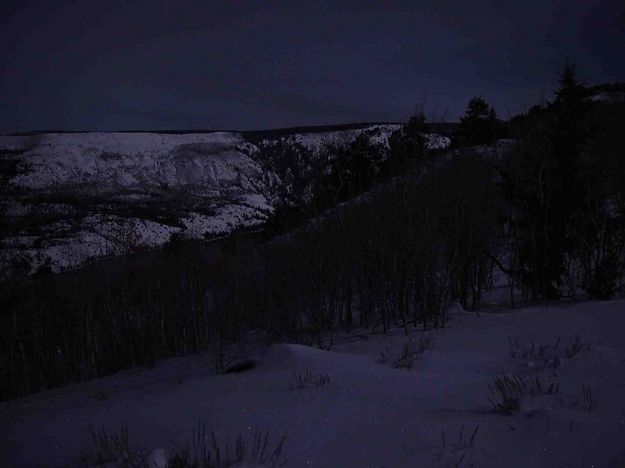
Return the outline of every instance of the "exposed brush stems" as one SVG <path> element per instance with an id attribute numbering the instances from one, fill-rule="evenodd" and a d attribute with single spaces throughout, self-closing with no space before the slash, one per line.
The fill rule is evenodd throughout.
<path id="1" fill-rule="evenodd" d="M 330 383 L 330 379 L 329 375 L 319 374 L 313 375 L 309 369 L 307 368 L 303 374 L 293 371 L 294 383 L 291 384 L 289 388 L 290 390 L 294 390 L 315 387 L 325 386 Z"/>
<path id="2" fill-rule="evenodd" d="M 518 340 L 509 336 L 508 339 L 510 349 L 509 353 L 512 358 L 517 357 L 519 354 L 519 350 L 520 346 Z"/>
<path id="3" fill-rule="evenodd" d="M 283 449 L 286 437 L 282 437 L 273 450 L 269 451 L 269 430 L 263 433 L 256 430 L 250 443 L 241 434 L 237 437 L 232 451 L 228 442 L 223 443 L 219 441 L 216 433 L 212 430 L 208 434 L 205 423 L 199 422 L 197 428 L 193 432 L 191 447 L 179 450 L 168 459 L 168 468 L 225 468 L 244 461 L 249 461 L 269 467 L 283 466 L 287 462 L 281 460 L 281 453 Z"/>
<path id="4" fill-rule="evenodd" d="M 238 435 L 232 448 L 227 440 L 224 442 L 219 440 L 217 434 L 212 430 L 208 431 L 205 423 L 199 421 L 197 426 L 193 430 L 191 443 L 184 448 L 173 452 L 167 459 L 167 468 L 226 468 L 238 463 L 249 461 L 267 468 L 275 468 L 286 464 L 281 455 L 286 437 L 282 437 L 271 450 L 269 442 L 269 430 L 263 432 L 255 430 L 251 440 L 247 441 L 243 434 Z M 112 466 L 119 468 L 155 468 L 147 465 L 147 459 L 140 450 L 130 449 L 128 431 L 126 427 L 122 427 L 119 434 L 108 434 L 103 427 L 99 433 L 90 428 L 93 448 L 83 453 L 80 460 L 86 468 L 102 468 Z"/>
<path id="5" fill-rule="evenodd" d="M 474 430 L 469 440 L 469 447 L 473 448 L 475 444 L 475 440 L 480 426 L 478 424 Z"/>
<path id="6" fill-rule="evenodd" d="M 255 432 L 251 455 L 252 455 L 252 459 L 261 463 L 268 463 L 274 464 L 278 463 L 282 449 L 286 440 L 286 436 L 282 437 L 274 449 L 271 453 L 267 453 L 268 442 L 269 438 L 269 430 L 267 430 L 264 435 L 259 432 Z"/>
<path id="7" fill-rule="evenodd" d="M 441 430 L 441 437 L 442 451 L 439 455 L 447 452 L 453 456 L 461 455 L 458 459 L 453 460 L 453 466 L 458 467 L 463 466 L 462 464 L 466 456 L 467 451 L 474 448 L 477 434 L 480 426 L 476 426 L 468 440 L 464 440 L 464 424 L 460 429 L 457 441 L 455 444 L 449 444 L 444 430 Z"/>
<path id="8" fill-rule="evenodd" d="M 432 349 L 435 343 L 435 339 L 434 335 L 430 333 L 428 334 L 422 333 L 419 338 L 417 346 L 417 350 L 418 354 L 421 354 L 428 350 Z"/>
<path id="9" fill-rule="evenodd" d="M 578 354 L 583 351 L 589 351 L 591 346 L 589 342 L 583 342 L 579 334 L 577 334 L 565 351 L 567 358 L 572 359 Z"/>
<path id="10" fill-rule="evenodd" d="M 415 362 L 418 355 L 415 351 L 413 346 L 409 343 L 405 343 L 402 351 L 400 355 L 394 360 L 393 365 L 394 367 L 404 369 L 408 369 L 413 367 Z"/>
<path id="11" fill-rule="evenodd" d="M 527 377 L 523 377 L 519 375 L 505 376 L 495 377 L 492 385 L 488 384 L 491 396 L 486 396 L 495 410 L 495 411 L 504 414 L 512 414 L 520 409 L 522 397 L 528 393 L 533 397 L 537 395 L 554 395 L 559 394 L 560 384 L 553 382 L 550 383 L 542 381 L 539 376 Z"/>
<path id="12" fill-rule="evenodd" d="M 559 393 L 560 384 L 552 382 L 548 384 L 542 382 L 538 376 L 533 377 L 535 378 L 529 380 L 529 387 L 532 394 L 536 393 L 541 394 L 553 395 Z"/>
<path id="13" fill-rule="evenodd" d="M 510 348 L 509 353 L 511 357 L 531 361 L 534 367 L 545 368 L 559 368 L 564 357 L 572 359 L 584 351 L 590 351 L 591 347 L 590 343 L 583 340 L 578 333 L 573 339 L 571 339 L 569 345 L 560 350 L 559 347 L 561 340 L 559 336 L 554 344 L 543 344 L 539 341 L 532 341 L 530 345 L 522 346 L 517 339 L 510 337 L 508 339 Z"/>
<path id="14" fill-rule="evenodd" d="M 550 395 L 559 393 L 559 383 L 549 383 L 543 382 L 539 376 L 527 378 L 517 375 L 512 376 L 505 376 L 503 379 L 507 386 L 516 390 L 522 394 L 529 393 L 533 396 L 536 394 L 546 394 Z"/>
<path id="15" fill-rule="evenodd" d="M 532 340 L 530 345 L 523 347 L 516 338 L 508 337 L 510 350 L 509 353 L 511 357 L 525 359 L 541 357 L 539 358 L 549 357 L 558 349 L 560 342 L 560 338 L 559 336 L 553 345 L 548 344 L 544 344 L 539 341 Z"/>
<path id="16" fill-rule="evenodd" d="M 420 334 L 418 341 L 412 340 L 404 343 L 402 351 L 400 355 L 394 359 L 393 366 L 397 368 L 408 369 L 413 367 L 418 357 L 426 351 L 433 348 L 435 340 L 433 334 Z"/>
<path id="17" fill-rule="evenodd" d="M 380 350 L 381 362 L 383 363 L 387 363 L 390 361 L 391 355 L 390 357 L 391 352 L 390 348 L 387 346 L 385 346 L 383 350 Z"/>
<path id="18" fill-rule="evenodd" d="M 582 391 L 583 399 L 586 409 L 590 412 L 596 409 L 597 403 L 592 391 L 592 388 L 588 385 L 582 386 Z"/>
<path id="19" fill-rule="evenodd" d="M 493 385 L 489 384 L 488 385 L 491 395 L 486 397 L 492 405 L 495 411 L 502 414 L 510 415 L 520 410 L 521 404 L 521 398 L 522 392 L 520 383 L 518 381 L 505 377 L 496 377 L 493 382 Z"/>
<path id="20" fill-rule="evenodd" d="M 85 465 L 90 468 L 97 468 L 113 464 L 118 467 L 125 468 L 142 468 L 145 466 L 144 457 L 140 450 L 130 448 L 129 443 L 128 431 L 127 427 L 122 427 L 119 434 L 109 433 L 103 428 L 98 433 L 90 426 L 90 430 L 93 448 L 83 453 L 82 460 Z"/>
<path id="21" fill-rule="evenodd" d="M 462 425 L 459 431 L 457 442 L 457 448 L 473 448 L 474 446 L 476 437 L 480 426 L 478 424 L 472 432 L 470 437 L 468 440 L 464 440 L 464 425 Z M 446 437 L 445 432 L 443 429 L 441 432 L 442 438 L 443 448 L 446 448 Z"/>

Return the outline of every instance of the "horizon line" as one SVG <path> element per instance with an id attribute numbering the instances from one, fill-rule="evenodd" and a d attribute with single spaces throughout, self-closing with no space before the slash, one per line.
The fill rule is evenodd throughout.
<path id="1" fill-rule="evenodd" d="M 117 130 L 55 130 L 51 129 L 39 130 L 16 131 L 11 133 L 5 133 L 1 136 L 31 136 L 47 134 L 72 134 L 95 133 L 144 133 L 167 134 L 219 133 L 239 133 L 243 134 L 248 133 L 275 132 L 290 132 L 328 129 L 328 131 L 338 131 L 370 125 L 402 125 L 406 123 L 402 121 L 367 121 L 363 122 L 351 122 L 335 124 L 300 125 L 285 127 L 265 128 L 249 130 L 225 129 L 145 129 Z M 425 125 L 437 125 L 441 126 L 448 125 L 456 125 L 460 122 L 443 122 L 426 122 Z"/>

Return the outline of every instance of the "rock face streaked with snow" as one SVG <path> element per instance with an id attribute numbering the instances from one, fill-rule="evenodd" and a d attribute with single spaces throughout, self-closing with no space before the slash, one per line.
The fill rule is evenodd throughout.
<path id="1" fill-rule="evenodd" d="M 272 211 L 269 199 L 270 187 L 261 168 L 250 156 L 256 148 L 234 133 L 171 135 L 143 133 L 87 133 L 83 134 L 47 134 L 30 137 L 2 137 L 0 141 L 3 163 L 5 181 L 2 200 L 3 215 L 11 222 L 12 231 L 3 232 L 2 255 L 5 264 L 20 257 L 34 268 L 46 263 L 54 270 L 73 268 L 91 258 L 125 253 L 136 249 L 163 245 L 174 232 L 194 238 L 208 237 L 228 233 L 238 228 L 262 224 Z"/>
<path id="2" fill-rule="evenodd" d="M 210 238 L 261 225 L 271 216 L 282 181 L 256 159 L 258 148 L 236 131 L 192 134 L 106 133 L 43 134 L 29 136 L 0 136 L 0 211 L 6 221 L 0 233 L 0 263 L 5 271 L 21 274 L 33 272 L 42 267 L 58 271 L 75 268 L 91 259 L 162 246 L 175 234 L 194 239 Z M 364 131 L 374 142 L 386 145 L 391 134 L 400 125 L 373 125 L 354 130 L 295 134 L 295 140 L 315 152 L 325 143 L 347 144 Z M 449 145 L 449 138 L 427 134 L 428 145 L 434 149 Z"/>
<path id="3" fill-rule="evenodd" d="M 180 135 L 105 133 L 87 133 L 83 134 L 46 134 L 23 140 L 21 149 L 27 150 L 23 156 L 29 170 L 11 179 L 10 185 L 33 189 L 72 187 L 78 184 L 89 184 L 101 191 L 141 189 L 151 186 L 176 185 L 196 185 L 206 190 L 217 189 L 220 183 L 233 183 L 237 178 L 256 177 L 260 169 L 247 157 L 253 148 L 234 133 L 221 133 Z M 1 146 L 9 146 L 3 141 Z"/>
<path id="4" fill-rule="evenodd" d="M 371 143 L 378 144 L 388 147 L 390 137 L 393 133 L 401 128 L 401 124 L 379 124 L 355 129 L 323 132 L 305 133 L 294 134 L 292 137 L 294 141 L 301 144 L 315 153 L 327 144 L 334 144 L 339 146 L 342 144 L 347 144 L 363 133 L 369 137 Z M 451 139 L 446 136 L 435 134 L 425 134 L 425 146 L 429 149 L 444 149 L 451 145 Z"/>

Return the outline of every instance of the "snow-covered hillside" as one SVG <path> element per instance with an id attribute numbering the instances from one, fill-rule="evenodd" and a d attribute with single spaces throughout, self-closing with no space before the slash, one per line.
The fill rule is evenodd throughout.
<path id="1" fill-rule="evenodd" d="M 3 271 L 32 272 L 42 267 L 58 271 L 75 268 L 91 259 L 162 246 L 175 234 L 194 239 L 213 238 L 238 230 L 262 225 L 272 214 L 281 181 L 255 158 L 259 148 L 234 131 L 196 134 L 106 133 L 43 134 L 30 136 L 0 136 L 0 178 L 3 184 L 0 194 L 0 211 L 6 222 L 0 234 L 0 263 Z M 305 133 L 293 135 L 296 140 L 314 151 L 326 143 L 346 144 L 365 131 L 373 141 L 386 145 L 391 134 L 399 125 L 374 125 L 359 129 L 319 133 Z M 449 144 L 449 138 L 427 134 L 429 147 L 440 148 Z"/>
<path id="2" fill-rule="evenodd" d="M 30 141 L 20 137 L 22 149 L 27 149 L 23 157 L 28 167 L 27 171 L 11 179 L 11 185 L 32 189 L 55 188 L 85 184 L 102 191 L 125 189 L 144 189 L 148 186 L 175 185 L 197 185 L 207 191 L 218 188 L 219 184 L 235 182 L 238 177 L 258 177 L 259 168 L 247 157 L 254 148 L 235 133 L 222 133 L 179 135 L 168 135 L 144 133 L 127 134 L 123 133 L 87 133 L 83 134 L 46 134 L 34 137 Z M 2 147 L 17 149 L 9 137 L 3 137 L 0 143 Z"/>
<path id="3" fill-rule="evenodd" d="M 388 147 L 390 137 L 393 133 L 401 128 L 401 124 L 382 124 L 378 125 L 373 125 L 358 129 L 345 130 L 322 132 L 294 134 L 292 137 L 294 141 L 301 144 L 313 152 L 317 151 L 327 144 L 333 144 L 337 145 L 346 144 L 353 140 L 362 133 L 366 134 L 369 138 L 371 143 L 378 144 Z M 445 136 L 436 134 L 424 134 L 425 140 L 426 148 L 431 149 L 443 149 L 447 147 L 451 144 L 451 139 Z"/>
<path id="4" fill-rule="evenodd" d="M 76 267 L 90 258 L 123 253 L 141 248 L 163 245 L 176 232 L 195 238 L 208 237 L 230 232 L 235 229 L 263 223 L 272 210 L 267 196 L 271 189 L 260 166 L 250 157 L 256 148 L 234 133 L 171 135 L 140 133 L 88 133 L 84 134 L 47 134 L 30 137 L 1 137 L 0 150 L 11 152 L 2 156 L 14 162 L 16 173 L 7 179 L 2 204 L 4 216 L 13 219 L 17 232 L 5 232 L 2 254 L 5 262 L 20 256 L 30 261 L 34 268 L 47 262 L 55 270 Z"/>
<path id="5" fill-rule="evenodd" d="M 323 351 L 299 345 L 279 344 L 256 354 L 260 365 L 240 374 L 213 375 L 210 358 L 190 356 L 157 363 L 153 370 L 135 369 L 102 379 L 45 392 L 0 404 L 0 458 L 6 466 L 72 466 L 83 450 L 93 449 L 88 427 L 118 434 L 122 426 L 127 426 L 131 447 L 142 448 L 144 455 L 159 447 L 166 454 L 191 443 L 198 419 L 214 430 L 222 449 L 227 441 L 232 446 L 239 433 L 249 442 L 255 431 L 270 431 L 270 451 L 282 436 L 287 436 L 281 455 L 287 467 L 336 467 L 359 466 L 412 467 L 625 467 L 625 345 L 622 339 L 624 300 L 531 308 L 478 315 L 458 310 L 445 329 L 430 332 L 435 345 L 417 357 L 411 369 L 399 369 L 381 360 L 381 352 L 396 357 L 409 340 L 419 341 L 422 335 L 415 330 L 408 338 L 398 329 L 387 335 L 371 335 L 360 329 L 341 337 L 335 351 Z M 519 407 L 508 414 L 496 410 L 488 398 L 501 403 L 501 395 L 489 390 L 498 376 L 527 384 L 511 396 L 519 399 Z M 294 389 L 294 372 L 304 376 L 306 371 L 329 378 L 323 385 Z"/>

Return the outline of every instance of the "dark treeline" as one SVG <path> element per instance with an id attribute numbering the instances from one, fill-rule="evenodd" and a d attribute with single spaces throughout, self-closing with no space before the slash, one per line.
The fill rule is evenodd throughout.
<path id="1" fill-rule="evenodd" d="M 508 224 L 509 236 L 516 248 L 510 251 L 507 267 L 524 290 L 524 295 L 535 300 L 547 300 L 566 295 L 573 296 L 580 288 L 591 298 L 605 299 L 611 297 L 622 286 L 623 264 L 623 249 L 625 245 L 625 141 L 619 131 L 625 116 L 625 105 L 621 102 L 594 102 L 588 98 L 588 90 L 576 80 L 574 67 L 567 63 L 560 76 L 560 86 L 552 103 L 534 107 L 529 113 L 516 121 L 519 142 L 502 171 L 505 197 L 511 208 Z"/>
<path id="2" fill-rule="evenodd" d="M 398 325 L 408 334 L 413 328 L 444 327 L 449 304 L 457 300 L 466 310 L 479 310 L 484 292 L 492 287 L 494 270 L 500 269 L 508 280 L 511 304 L 569 297 L 609 298 L 623 292 L 625 229 L 625 141 L 620 131 L 625 112 L 623 102 L 593 102 L 576 78 L 572 65 L 563 69 L 555 99 L 503 125 L 482 97 L 471 100 L 456 136 L 454 152 L 427 152 L 423 137 L 424 116 L 417 115 L 390 138 L 390 148 L 386 150 L 365 134 L 346 145 L 325 148 L 322 156 L 313 158 L 304 147 L 285 139 L 261 149 L 265 162 L 286 184 L 271 232 L 280 234 L 258 245 L 233 238 L 225 243 L 218 256 L 208 259 L 193 254 L 184 241 L 173 236 L 155 265 L 143 268 L 130 262 L 113 276 L 77 275 L 66 293 L 42 279 L 0 317 L 0 364 L 2 399 L 113 373 L 122 368 L 153 364 L 157 359 L 206 351 L 218 372 L 226 371 L 251 335 L 268 343 L 290 340 L 330 349 L 337 334 L 360 326 L 381 334 Z M 501 155 L 477 146 L 494 142 L 504 131 L 516 137 Z"/>
<path id="3" fill-rule="evenodd" d="M 158 263 L 144 267 L 130 263 L 112 275 L 78 275 L 60 292 L 54 276 L 40 280 L 2 316 L 2 398 L 9 398 L 47 388 L 107 375 L 123 368 L 154 363 L 156 359 L 206 351 L 218 372 L 224 372 L 238 355 L 239 345 L 253 332 L 268 343 L 287 340 L 331 348 L 336 332 L 362 326 L 382 333 L 399 324 L 409 331 L 410 327 L 444 326 L 446 306 L 456 291 L 474 305 L 479 301 L 479 291 L 487 287 L 491 262 L 484 254 L 482 229 L 491 225 L 482 218 L 492 214 L 483 205 L 488 202 L 489 170 L 485 164 L 470 164 L 468 158 L 435 173 L 418 184 L 400 177 L 364 197 L 329 212 L 297 230 L 253 248 L 234 238 L 225 244 L 217 258 L 203 259 L 184 249 L 185 241 L 174 238 L 164 249 Z M 461 195 L 464 189 L 471 191 L 470 199 Z M 471 231 L 471 247 L 464 233 Z M 467 169 L 475 176 L 466 179 Z M 445 188 L 456 185 L 457 191 Z"/>

